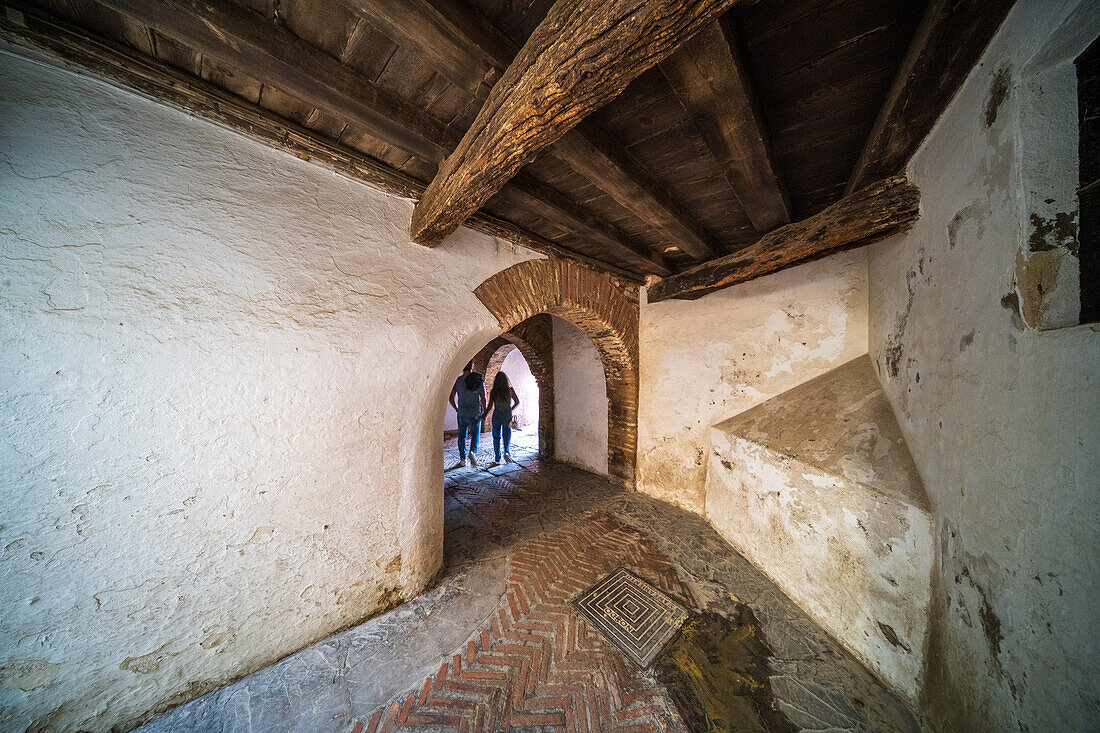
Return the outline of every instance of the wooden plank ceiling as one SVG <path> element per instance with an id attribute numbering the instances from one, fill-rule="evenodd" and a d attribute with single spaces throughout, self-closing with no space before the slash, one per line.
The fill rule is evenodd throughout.
<path id="1" fill-rule="evenodd" d="M 925 0 L 740 0 L 704 33 L 646 72 L 528 164 L 482 207 L 482 214 L 516 226 L 525 240 L 633 280 L 679 272 L 748 246 L 776 227 L 806 219 L 836 203 L 844 194 L 927 8 Z M 107 39 L 268 111 L 326 144 L 355 151 L 413 182 L 412 190 L 422 192 L 472 123 L 495 85 L 555 2 L 548 0 L 183 0 L 163 4 L 156 0 L 4 0 L 2 4 L 55 18 L 97 39 Z M 390 128 L 376 120 L 380 107 L 390 116 Z"/>

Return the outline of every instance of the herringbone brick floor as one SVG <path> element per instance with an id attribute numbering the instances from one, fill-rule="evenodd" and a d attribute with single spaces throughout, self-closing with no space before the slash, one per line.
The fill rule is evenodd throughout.
<path id="1" fill-rule="evenodd" d="M 517 465 L 447 471 L 444 484 L 445 566 L 438 586 L 395 610 L 319 642 L 241 680 L 176 709 L 147 725 L 142 733 L 253 733 L 259 731 L 364 733 L 385 730 L 456 731 L 521 730 L 526 731 L 681 730 L 686 725 L 672 698 L 684 706 L 683 690 L 665 689 L 652 671 L 638 670 L 575 615 L 567 602 L 620 564 L 693 608 L 737 620 L 741 602 L 751 606 L 770 649 L 731 671 L 747 675 L 728 688 L 744 710 L 759 702 L 790 716 L 803 730 L 918 732 L 918 726 L 907 708 L 761 574 L 730 548 L 704 519 L 629 491 L 584 471 L 523 455 Z M 775 730 L 758 708 L 753 722 L 733 730 Z M 748 675 L 756 667 L 764 677 Z"/>
<path id="2" fill-rule="evenodd" d="M 353 733 L 372 733 L 410 726 L 447 726 L 462 731 L 490 731 L 539 726 L 568 731 L 662 731 L 683 729 L 683 724 L 669 696 L 650 674 L 635 669 L 622 655 L 593 632 L 568 604 L 570 600 L 620 564 L 687 604 L 692 605 L 668 560 L 659 554 L 644 535 L 604 513 L 597 513 L 572 526 L 528 543 L 509 558 L 506 592 L 489 624 L 467 643 L 464 653 L 456 654 L 423 682 L 423 687 L 353 725 Z"/>

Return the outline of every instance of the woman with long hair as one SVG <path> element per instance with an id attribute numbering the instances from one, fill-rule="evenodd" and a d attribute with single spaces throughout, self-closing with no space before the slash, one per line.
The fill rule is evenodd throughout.
<path id="1" fill-rule="evenodd" d="M 496 374 L 489 396 L 489 405 L 486 412 L 492 411 L 492 430 L 495 459 L 495 463 L 500 463 L 502 457 L 501 450 L 501 443 L 503 439 L 503 458 L 505 462 L 513 462 L 509 452 L 510 447 L 512 411 L 520 402 L 505 373 L 501 371 Z"/>

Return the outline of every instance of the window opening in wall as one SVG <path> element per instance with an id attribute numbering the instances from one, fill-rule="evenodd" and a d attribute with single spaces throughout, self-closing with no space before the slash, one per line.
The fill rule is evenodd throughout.
<path id="1" fill-rule="evenodd" d="M 1087 323 L 1100 321 L 1100 38 L 1097 38 L 1075 61 L 1077 76 L 1079 136 L 1078 146 L 1079 160 L 1079 229 L 1080 297 L 1081 301 L 1080 322 Z"/>

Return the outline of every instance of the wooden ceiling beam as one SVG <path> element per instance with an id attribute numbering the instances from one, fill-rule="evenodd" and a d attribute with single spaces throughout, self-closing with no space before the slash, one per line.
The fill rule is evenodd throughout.
<path id="1" fill-rule="evenodd" d="M 486 103 L 454 152 L 447 157 L 414 210 L 410 234 L 413 240 L 430 246 L 439 243 L 503 186 L 517 171 L 580 122 L 588 114 L 612 99 L 640 74 L 663 59 L 700 28 L 718 17 L 735 0 L 651 0 L 641 5 L 635 0 L 557 0 L 488 96 Z"/>
<path id="2" fill-rule="evenodd" d="M 472 8 L 463 8 L 454 0 L 339 0 L 348 8 L 381 30 L 394 41 L 416 52 L 438 72 L 472 95 L 481 95 L 514 60 L 518 50 L 488 19 Z M 714 257 L 720 252 L 717 244 L 627 152 L 594 127 L 586 126 L 584 130 L 574 130 L 567 133 L 548 151 L 587 178 L 605 193 L 648 225 L 664 232 L 672 245 L 696 259 L 703 260 Z"/>
<path id="3" fill-rule="evenodd" d="M 931 0 L 904 58 L 846 187 L 846 193 L 850 193 L 877 179 L 901 172 L 923 140 L 958 91 L 1013 6 L 1016 0 Z"/>
<path id="4" fill-rule="evenodd" d="M 342 175 L 395 195 L 417 199 L 426 185 L 403 172 L 351 148 L 321 138 L 317 134 L 201 79 L 118 43 L 51 16 L 20 0 L 4 0 L 0 5 L 16 12 L 0 12 L 0 39 L 79 67 L 144 95 L 231 128 L 252 139 L 321 165 Z M 637 273 L 562 247 L 520 226 L 483 212 L 479 212 L 466 223 L 472 228 L 510 241 L 540 253 L 569 260 L 636 284 L 644 279 Z M 556 215 L 550 209 L 548 218 Z"/>
<path id="5" fill-rule="evenodd" d="M 718 161 L 726 178 L 755 229 L 761 234 L 791 222 L 791 209 L 788 194 L 778 172 L 753 84 L 732 30 L 723 22 L 716 21 L 703 29 L 660 65 L 661 70 L 681 104 L 692 118 L 706 145 Z"/>
<path id="6" fill-rule="evenodd" d="M 436 118 L 359 76 L 356 72 L 275 24 L 263 21 L 248 10 L 226 3 L 213 3 L 200 0 L 175 0 L 169 4 L 156 0 L 98 0 L 104 4 L 176 40 L 231 65 L 246 74 L 307 101 L 335 117 L 359 125 L 367 132 L 436 166 L 458 142 L 458 135 Z M 646 248 L 570 201 L 568 206 L 542 202 L 542 215 L 571 232 L 601 233 L 600 241 L 611 244 L 619 257 L 630 251 L 632 261 L 639 261 L 639 251 Z M 668 272 L 659 257 L 650 256 L 643 273 Z M 563 198 L 558 194 L 554 201 L 560 204 Z"/>
<path id="7" fill-rule="evenodd" d="M 591 124 L 564 134 L 550 149 L 550 153 L 590 180 L 605 193 L 649 226 L 662 231 L 667 235 L 671 244 L 698 261 L 716 257 L 720 250 L 717 244 L 697 222 L 685 213 L 659 182 L 639 165 L 628 152 Z"/>
<path id="8" fill-rule="evenodd" d="M 291 153 L 300 159 L 316 161 L 331 169 L 391 194 L 407 197 L 415 196 L 424 185 L 405 173 L 350 148 L 324 140 L 311 131 L 207 81 L 127 46 L 51 15 L 21 0 L 1 0 L 0 5 L 0 38 L 22 48 L 41 52 L 66 64 L 92 73 L 140 94 L 243 133 L 250 138 Z"/>
<path id="9" fill-rule="evenodd" d="M 591 215 L 580 206 L 551 187 L 526 173 L 519 172 L 501 192 L 506 198 L 552 221 L 567 218 L 576 224 L 572 228 L 575 234 L 593 239 L 616 255 L 632 262 L 642 271 L 648 274 L 670 275 L 672 271 L 662 257 L 632 239 L 612 224 Z"/>
<path id="10" fill-rule="evenodd" d="M 383 141 L 433 163 L 438 163 L 453 148 L 457 135 L 444 124 L 403 99 L 363 78 L 352 69 L 276 24 L 265 21 L 246 9 L 227 2 L 205 2 L 201 0 L 96 0 L 103 5 L 119 12 L 195 50 L 228 63 L 245 74 L 308 101 L 324 112 L 358 125 Z"/>
<path id="11" fill-rule="evenodd" d="M 846 250 L 860 247 L 909 230 L 919 216 L 920 193 L 916 186 L 898 176 L 882 180 L 846 197 L 813 217 L 772 230 L 755 243 L 738 251 L 656 282 L 647 289 L 648 302 L 653 303 L 674 298 L 693 300 L 709 293 Z"/>
<path id="12" fill-rule="evenodd" d="M 339 0 L 345 7 L 368 22 L 396 43 L 418 53 L 422 59 L 443 76 L 478 100 L 483 100 L 517 52 L 516 47 L 483 16 L 472 9 L 463 7 L 454 0 Z"/>

